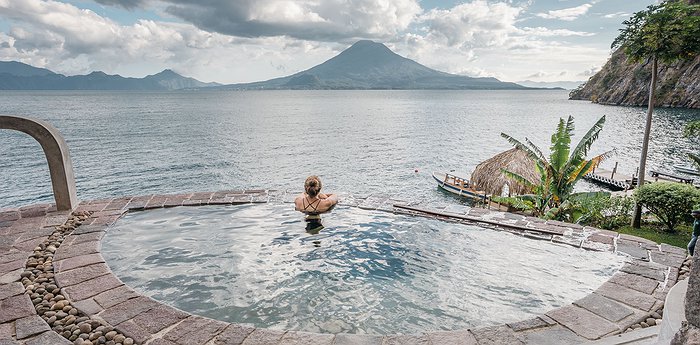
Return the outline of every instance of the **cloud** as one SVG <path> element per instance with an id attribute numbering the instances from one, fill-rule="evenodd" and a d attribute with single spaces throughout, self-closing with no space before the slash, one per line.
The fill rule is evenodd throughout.
<path id="1" fill-rule="evenodd" d="M 131 9 L 145 5 L 146 1 L 144 0 L 93 0 L 96 2 L 105 5 L 122 7 L 127 9 Z"/>
<path id="2" fill-rule="evenodd" d="M 0 49 L 3 59 L 17 60 L 40 67 L 46 67 L 65 74 L 82 74 L 95 70 L 140 77 L 167 68 L 186 71 L 191 75 L 207 81 L 212 80 L 224 82 L 253 81 L 277 76 L 274 70 L 265 72 L 271 64 L 293 71 L 321 62 L 337 53 L 338 46 L 333 44 L 322 47 L 317 43 L 300 41 L 279 37 L 247 39 L 228 36 L 201 30 L 190 24 L 139 20 L 131 25 L 122 25 L 87 10 L 79 9 L 72 5 L 54 1 L 28 0 L 0 1 L 0 13 L 14 22 L 9 32 L 0 34 Z"/>
<path id="3" fill-rule="evenodd" d="M 615 12 L 617 13 L 612 13 L 604 15 L 603 14 L 603 18 L 609 18 L 607 19 L 616 18 L 626 18 L 631 16 L 631 14 L 626 12 Z"/>
<path id="4" fill-rule="evenodd" d="M 587 13 L 589 9 L 594 5 L 591 4 L 585 4 L 575 7 L 557 10 L 551 10 L 545 13 L 537 13 L 536 16 L 547 19 L 556 19 L 566 21 L 572 21 L 583 15 Z"/>
<path id="5" fill-rule="evenodd" d="M 515 25 L 516 20 L 523 9 L 504 2 L 496 3 L 489 3 L 483 0 L 477 0 L 468 3 L 464 3 L 447 10 L 434 9 L 419 17 L 418 22 L 424 24 L 429 38 L 441 41 L 451 46 L 465 45 L 469 47 L 484 47 L 504 44 L 510 34 L 518 31 Z"/>
<path id="6" fill-rule="evenodd" d="M 207 1 L 193 0 L 160 0 L 159 5 L 164 7 L 164 12 L 194 25 L 203 30 L 233 36 L 250 38 L 284 36 L 305 40 L 330 41 L 364 38 L 388 38 L 397 34 L 408 26 L 422 10 L 417 0 L 234 0 L 211 0 Z M 94 0 L 103 4 L 132 8 L 137 6 L 146 7 L 150 4 L 147 0 Z"/>
<path id="7" fill-rule="evenodd" d="M 527 35 L 541 37 L 552 37 L 559 36 L 557 37 L 577 36 L 584 37 L 593 36 L 596 34 L 592 33 L 579 31 L 574 31 L 566 29 L 549 29 L 544 27 L 540 27 L 532 28 L 527 27 L 522 29 L 522 32 Z"/>
<path id="8" fill-rule="evenodd" d="M 583 71 L 583 72 L 578 73 L 577 76 L 582 77 L 589 77 L 597 73 L 600 69 L 600 67 L 592 67 L 588 69 Z"/>

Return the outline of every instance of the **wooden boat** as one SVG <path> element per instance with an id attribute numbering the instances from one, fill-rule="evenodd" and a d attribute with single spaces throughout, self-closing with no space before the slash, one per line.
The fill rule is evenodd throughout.
<path id="1" fill-rule="evenodd" d="M 449 173 L 433 172 L 433 177 L 437 182 L 439 187 L 440 187 L 447 191 L 457 195 L 469 197 L 484 200 L 489 196 L 484 191 L 480 191 L 474 188 L 468 179 L 462 178 Z"/>
<path id="2" fill-rule="evenodd" d="M 692 175 L 696 175 L 700 176 L 700 171 L 699 171 L 694 168 L 689 166 L 675 165 L 673 167 L 676 171 L 687 174 Z"/>

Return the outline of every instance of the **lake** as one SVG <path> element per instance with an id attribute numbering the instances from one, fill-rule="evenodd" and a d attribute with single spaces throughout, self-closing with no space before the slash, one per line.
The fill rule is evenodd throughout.
<path id="1" fill-rule="evenodd" d="M 117 196 L 236 189 L 275 189 L 301 191 L 304 179 L 311 174 L 319 175 L 324 183 L 324 191 L 357 195 L 382 194 L 409 201 L 452 203 L 460 201 L 438 190 L 430 174 L 436 170 L 468 173 L 480 162 L 512 147 L 499 134 L 503 132 L 521 140 L 527 137 L 546 151 L 559 118 L 571 115 L 576 119 L 576 142 L 600 116 L 607 115 L 607 122 L 590 153 L 597 154 L 615 148 L 618 154 L 602 165 L 609 168 L 617 161 L 621 173 L 633 173 L 638 165 L 646 108 L 603 106 L 584 101 L 568 101 L 566 91 L 546 90 L 520 91 L 419 91 L 195 91 L 161 92 L 63 91 L 3 91 L 0 100 L 0 113 L 38 118 L 48 121 L 61 131 L 70 147 L 79 198 L 83 200 Z M 0 137 L 0 208 L 54 201 L 47 166 L 40 145 L 25 133 L 3 130 Z M 681 138 L 682 128 L 690 120 L 700 119 L 700 110 L 658 109 L 655 114 L 648 164 L 649 168 L 672 172 L 672 164 L 687 164 L 686 152 L 697 152 L 698 141 Z"/>

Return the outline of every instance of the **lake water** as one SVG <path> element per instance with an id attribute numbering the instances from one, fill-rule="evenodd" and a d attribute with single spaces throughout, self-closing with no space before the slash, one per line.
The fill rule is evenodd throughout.
<path id="1" fill-rule="evenodd" d="M 511 147 L 499 134 L 504 132 L 520 139 L 527 137 L 547 151 L 550 136 L 559 118 L 574 115 L 579 139 L 601 115 L 607 115 L 607 124 L 591 151 L 594 155 L 614 148 L 620 153 L 603 165 L 610 166 L 619 161 L 619 172 L 632 173 L 638 164 L 645 113 L 645 108 L 603 106 L 584 101 L 568 101 L 566 91 L 256 91 L 124 92 L 62 91 L 3 92 L 0 101 L 0 113 L 46 119 L 62 132 L 71 150 L 79 199 L 90 199 L 117 196 L 251 188 L 301 190 L 306 175 L 317 174 L 323 179 L 325 191 L 362 195 L 378 193 L 410 201 L 457 202 L 454 198 L 439 191 L 429 175 L 435 170 L 469 172 L 480 162 Z M 47 165 L 39 144 L 24 133 L 0 130 L 0 209 L 53 200 Z M 698 142 L 679 137 L 683 127 L 689 120 L 700 119 L 699 110 L 659 109 L 655 115 L 648 167 L 670 171 L 672 164 L 686 163 L 685 153 L 696 150 Z"/>

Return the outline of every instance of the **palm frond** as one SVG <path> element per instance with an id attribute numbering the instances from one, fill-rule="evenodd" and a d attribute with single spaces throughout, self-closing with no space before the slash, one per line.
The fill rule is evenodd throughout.
<path id="1" fill-rule="evenodd" d="M 551 136 L 550 157 L 549 161 L 550 165 L 554 167 L 554 170 L 558 171 L 565 165 L 569 158 L 570 142 L 569 124 L 560 117 L 556 132 Z"/>
<path id="2" fill-rule="evenodd" d="M 581 139 L 576 147 L 572 152 L 572 156 L 583 157 L 587 155 L 588 151 L 593 143 L 597 138 L 604 125 L 606 118 L 604 114 L 589 130 Z"/>
<path id="3" fill-rule="evenodd" d="M 690 153 L 688 153 L 689 158 L 692 160 L 697 169 L 700 169 L 700 156 Z"/>
<path id="4" fill-rule="evenodd" d="M 547 161 L 545 156 L 539 148 L 538 146 L 533 143 L 527 138 L 525 138 L 526 143 L 532 148 L 533 152 L 535 152 L 539 157 L 541 161 L 545 162 Z"/>
<path id="5" fill-rule="evenodd" d="M 524 177 L 516 173 L 514 173 L 505 169 L 501 169 L 501 172 L 507 177 L 529 188 L 535 189 L 536 185 Z"/>
<path id="6" fill-rule="evenodd" d="M 537 162 L 541 160 L 540 158 L 535 151 L 534 151 L 528 146 L 524 144 L 518 140 L 504 133 L 501 133 L 501 136 L 504 138 L 515 147 L 525 152 L 533 161 Z"/>

